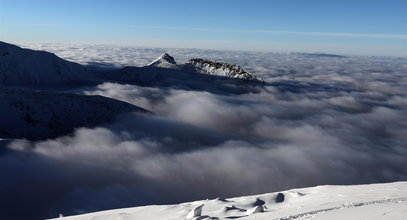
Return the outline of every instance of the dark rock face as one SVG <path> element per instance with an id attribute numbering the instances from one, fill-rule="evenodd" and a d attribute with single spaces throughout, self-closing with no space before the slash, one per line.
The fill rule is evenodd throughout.
<path id="1" fill-rule="evenodd" d="M 278 193 L 275 200 L 277 203 L 280 203 L 285 201 L 285 195 L 282 193 Z"/>

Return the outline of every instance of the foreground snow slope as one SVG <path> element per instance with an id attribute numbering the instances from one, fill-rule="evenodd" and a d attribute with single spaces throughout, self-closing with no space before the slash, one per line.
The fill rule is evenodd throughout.
<path id="1" fill-rule="evenodd" d="M 165 220 L 178 219 L 247 219 L 270 220 L 277 219 L 281 220 L 300 219 L 328 219 L 332 220 L 347 219 L 381 220 L 392 219 L 407 219 L 407 182 L 396 182 L 394 183 L 363 185 L 341 186 L 331 186 L 331 185 L 289 190 L 280 192 L 226 199 L 219 198 L 211 200 L 198 201 L 173 205 L 148 206 L 113 210 L 99 212 L 62 218 L 68 220 L 108 220 L 145 219 L 156 220 L 161 219 Z M 199 208 L 203 204 L 202 210 Z"/>

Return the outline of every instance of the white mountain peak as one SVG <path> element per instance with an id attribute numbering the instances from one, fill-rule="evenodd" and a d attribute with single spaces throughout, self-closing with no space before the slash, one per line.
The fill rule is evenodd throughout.
<path id="1" fill-rule="evenodd" d="M 175 59 L 167 53 L 164 53 L 155 60 L 148 64 L 150 66 L 156 66 L 161 67 L 163 65 L 165 66 L 169 64 L 170 65 L 176 65 Z"/>

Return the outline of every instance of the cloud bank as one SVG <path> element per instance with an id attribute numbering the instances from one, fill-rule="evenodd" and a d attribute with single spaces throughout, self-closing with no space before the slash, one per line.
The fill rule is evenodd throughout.
<path id="1" fill-rule="evenodd" d="M 301 54 L 285 54 L 184 50 L 173 50 L 169 52 L 181 61 L 193 56 L 200 56 L 214 60 L 236 63 L 265 79 L 269 84 L 259 92 L 234 95 L 171 88 L 149 87 L 105 83 L 93 88 L 81 88 L 77 92 L 92 95 L 101 95 L 126 101 L 155 112 L 155 115 L 126 114 L 117 118 L 115 122 L 95 129 L 79 128 L 72 135 L 39 142 L 17 140 L 5 144 L 0 153 L 0 170 L 3 176 L 0 181 L 1 214 L 9 219 L 56 217 L 59 212 L 66 215 L 100 210 L 140 205 L 174 203 L 199 199 L 235 196 L 275 191 L 298 187 L 326 184 L 355 184 L 406 180 L 407 132 L 407 92 L 407 71 L 406 60 L 397 58 L 357 57 L 336 58 L 328 57 L 312 57 Z M 81 49 L 65 48 L 53 45 L 54 49 L 59 53 L 79 59 L 81 63 L 93 62 L 98 56 L 104 62 L 115 66 L 142 65 L 163 50 L 143 48 L 111 48 L 109 58 L 103 55 L 108 47 L 92 47 L 89 55 L 84 55 Z M 139 54 L 144 54 L 145 58 L 133 59 Z"/>

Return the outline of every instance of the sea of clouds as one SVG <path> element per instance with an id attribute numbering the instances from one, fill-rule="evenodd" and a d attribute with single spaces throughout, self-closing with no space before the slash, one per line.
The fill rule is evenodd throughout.
<path id="1" fill-rule="evenodd" d="M 257 93 L 229 94 L 215 94 L 204 91 L 191 91 L 173 88 L 147 87 L 109 83 L 78 89 L 77 93 L 89 95 L 101 95 L 126 101 L 149 110 L 155 114 L 145 115 L 132 113 L 119 116 L 114 123 L 91 129 L 79 128 L 71 135 L 43 141 L 33 142 L 22 140 L 8 141 L 0 152 L 0 207 L 7 215 L 15 218 L 28 216 L 37 219 L 56 216 L 60 213 L 67 215 L 129 206 L 176 203 L 200 199 L 248 195 L 323 184 L 351 184 L 385 182 L 407 180 L 407 59 L 383 57 L 336 57 L 313 54 L 285 53 L 269 53 L 183 49 L 132 48 L 107 46 L 41 44 L 28 46 L 32 48 L 50 51 L 66 59 L 97 68 L 115 68 L 125 66 L 144 66 L 164 52 L 169 52 L 179 63 L 195 57 L 239 64 L 245 69 L 263 78 L 268 84 Z"/>

